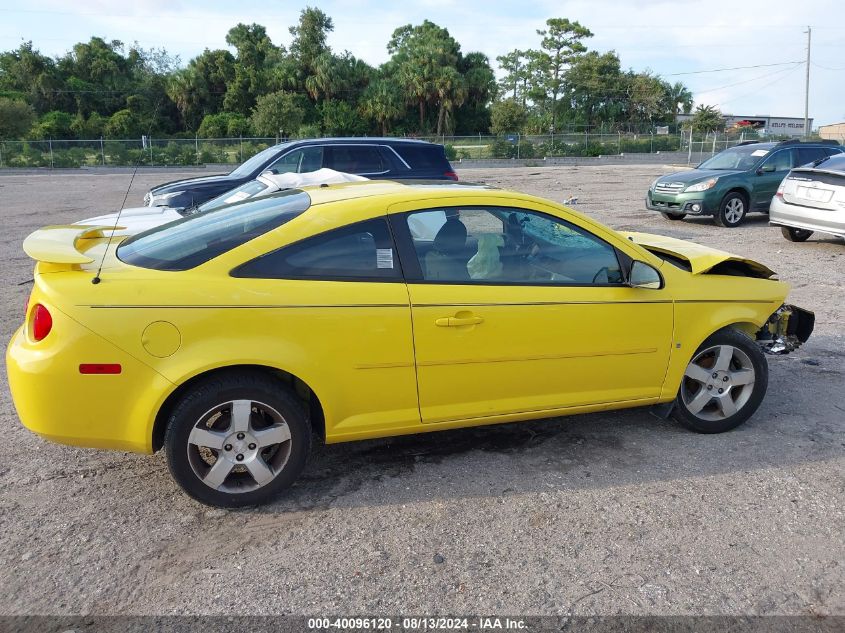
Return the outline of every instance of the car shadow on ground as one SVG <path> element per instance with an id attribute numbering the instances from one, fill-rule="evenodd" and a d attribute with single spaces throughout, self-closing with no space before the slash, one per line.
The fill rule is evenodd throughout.
<path id="1" fill-rule="evenodd" d="M 291 490 L 258 511 L 271 513 L 322 508 L 400 504 L 463 497 L 491 497 L 566 489 L 574 491 L 598 487 L 616 487 L 763 470 L 844 457 L 845 399 L 841 386 L 845 369 L 845 353 L 817 344 L 808 356 L 772 357 L 768 396 L 759 410 L 746 424 L 731 432 L 714 436 L 691 433 L 672 420 L 660 420 L 644 408 L 449 431 L 333 445 L 318 444 L 303 475 Z"/>

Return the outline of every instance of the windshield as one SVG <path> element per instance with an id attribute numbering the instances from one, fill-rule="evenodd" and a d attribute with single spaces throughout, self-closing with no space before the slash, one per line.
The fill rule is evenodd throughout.
<path id="1" fill-rule="evenodd" d="M 232 171 L 229 175 L 235 177 L 245 177 L 250 175 L 262 166 L 266 162 L 270 160 L 283 150 L 288 144 L 272 146 L 264 150 L 253 156 Z"/>
<path id="2" fill-rule="evenodd" d="M 749 145 L 728 149 L 716 155 L 700 164 L 697 169 L 726 170 L 749 170 L 770 153 L 771 150 L 754 145 Z"/>
<path id="3" fill-rule="evenodd" d="M 258 180 L 254 180 L 228 191 L 204 203 L 197 208 L 198 212 L 208 211 L 225 205 L 243 201 L 255 197 L 268 189 L 268 185 Z"/>
<path id="4" fill-rule="evenodd" d="M 138 234 L 123 242 L 117 249 L 117 257 L 125 263 L 151 269 L 174 271 L 192 268 L 274 229 L 306 211 L 310 206 L 310 198 L 307 193 L 297 189 L 291 189 L 272 195 L 196 213 Z"/>

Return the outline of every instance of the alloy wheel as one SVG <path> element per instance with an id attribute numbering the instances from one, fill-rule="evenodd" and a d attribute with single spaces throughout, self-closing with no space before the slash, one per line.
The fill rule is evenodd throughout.
<path id="1" fill-rule="evenodd" d="M 744 351 L 731 345 L 717 345 L 703 350 L 697 354 L 688 365 L 681 388 L 681 395 L 684 405 L 691 414 L 702 420 L 711 421 L 723 420 L 737 414 L 750 399 L 754 389 L 756 374 L 752 361 Z"/>
<path id="2" fill-rule="evenodd" d="M 199 418 L 190 433 L 187 446 L 188 460 L 195 475 L 205 484 L 215 490 L 232 493 L 242 493 L 258 489 L 270 483 L 284 468 L 291 453 L 291 431 L 283 416 L 273 408 L 260 402 L 249 400 L 234 400 L 217 405 Z"/>

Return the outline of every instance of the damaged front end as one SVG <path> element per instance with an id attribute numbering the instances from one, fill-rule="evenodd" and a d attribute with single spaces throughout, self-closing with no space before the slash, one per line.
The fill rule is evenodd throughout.
<path id="1" fill-rule="evenodd" d="M 814 313 L 793 305 L 785 304 L 772 314 L 762 328 L 757 332 L 756 339 L 766 353 L 773 354 L 786 354 L 795 350 L 802 344 L 807 341 L 813 331 L 815 318 Z"/>

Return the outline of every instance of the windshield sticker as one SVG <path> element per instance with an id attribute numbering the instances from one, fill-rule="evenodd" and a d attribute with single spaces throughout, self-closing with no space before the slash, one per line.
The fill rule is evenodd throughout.
<path id="1" fill-rule="evenodd" d="M 393 253 L 392 249 L 377 249 L 377 269 L 393 269 Z"/>
<path id="2" fill-rule="evenodd" d="M 751 155 L 754 156 L 764 156 L 769 153 L 768 150 L 760 149 L 753 151 Z"/>

